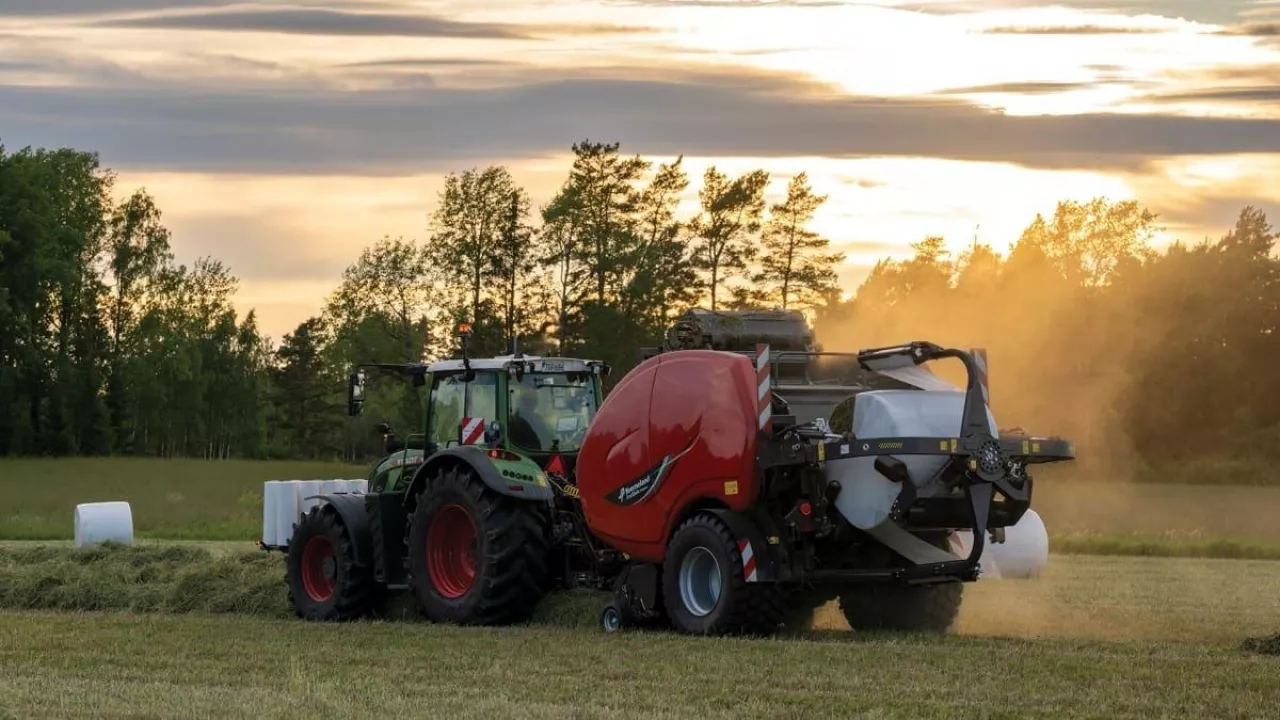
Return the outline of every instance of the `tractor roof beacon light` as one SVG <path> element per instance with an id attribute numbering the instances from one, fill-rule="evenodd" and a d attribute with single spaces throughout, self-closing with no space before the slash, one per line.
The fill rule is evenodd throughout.
<path id="1" fill-rule="evenodd" d="M 458 335 L 460 339 L 463 364 L 465 370 L 469 378 L 471 371 L 467 349 L 467 343 L 472 331 L 471 323 L 459 323 L 457 329 Z"/>

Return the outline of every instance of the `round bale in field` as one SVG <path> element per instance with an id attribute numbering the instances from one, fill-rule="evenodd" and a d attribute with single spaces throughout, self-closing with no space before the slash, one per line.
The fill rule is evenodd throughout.
<path id="1" fill-rule="evenodd" d="M 74 516 L 74 544 L 78 549 L 106 542 L 112 542 L 131 546 L 133 542 L 133 521 L 129 503 L 122 501 L 83 503 L 76 506 Z"/>

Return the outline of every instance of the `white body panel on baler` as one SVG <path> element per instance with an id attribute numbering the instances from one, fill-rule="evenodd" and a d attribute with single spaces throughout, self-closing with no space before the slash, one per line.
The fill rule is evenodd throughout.
<path id="1" fill-rule="evenodd" d="M 961 429 L 965 393 L 960 389 L 868 391 L 857 395 L 854 402 L 853 421 L 854 445 L 865 439 L 904 437 L 957 437 Z M 863 457 L 825 463 L 826 480 L 838 483 L 842 489 L 835 502 L 837 510 L 854 526 L 868 532 L 912 561 L 921 564 L 954 558 L 943 550 L 932 548 L 900 528 L 889 517 L 902 487 L 874 470 L 875 457 Z M 985 577 L 1034 577 L 1047 559 L 1047 533 L 1038 515 L 1028 511 L 1018 524 L 1006 529 L 1006 545 L 986 543 L 982 557 Z M 928 497 L 948 491 L 936 479 L 950 457 L 945 455 L 905 455 L 896 458 L 906 464 L 919 497 Z M 971 533 L 957 534 L 952 543 L 953 549 L 966 553 L 972 540 Z M 987 416 L 990 433 L 999 436 L 995 418 L 988 407 Z M 999 559 L 1002 554 L 1007 556 L 1008 570 L 1002 568 Z"/>

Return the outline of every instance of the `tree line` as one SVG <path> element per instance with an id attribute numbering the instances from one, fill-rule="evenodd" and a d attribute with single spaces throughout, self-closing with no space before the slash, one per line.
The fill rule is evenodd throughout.
<path id="1" fill-rule="evenodd" d="M 923 238 L 906 261 L 883 260 L 847 300 L 835 274 L 844 257 L 809 226 L 825 200 L 802 173 L 790 178 L 779 203 L 765 201 L 772 174 L 763 168 L 732 177 L 711 166 L 703 173 L 693 213 L 677 212 L 690 183 L 681 158 L 659 165 L 622 152 L 618 143 L 576 143 L 567 176 L 552 199 L 537 209 L 504 165 L 450 173 L 437 199 L 424 240 L 384 237 L 362 249 L 318 312 L 273 344 L 258 331 L 253 311 L 239 318 L 232 305 L 238 279 L 214 258 L 176 264 L 160 211 L 143 188 L 114 202 L 114 176 L 93 153 L 71 149 L 0 151 L 0 455 L 119 454 L 208 457 L 370 457 L 380 446 L 372 426 L 384 419 L 405 430 L 420 416 L 420 391 L 395 378 L 374 377 L 364 418 L 344 418 L 345 371 L 355 362 L 410 362 L 450 356 L 456 351 L 455 323 L 471 321 L 473 353 L 555 353 L 605 359 L 621 374 L 634 364 L 639 346 L 659 344 L 672 318 L 689 307 L 741 308 L 782 306 L 808 312 L 825 350 L 840 350 L 917 338 L 989 349 L 996 416 L 1038 431 L 1044 426 L 1078 438 L 1094 473 L 1129 475 L 1177 461 L 1231 463 L 1240 476 L 1280 453 L 1279 383 L 1268 367 L 1280 302 L 1274 232 L 1262 212 L 1248 207 L 1221 241 L 1152 249 L 1158 219 L 1134 201 L 1063 201 L 1051 218 L 1036 217 L 1005 257 L 979 243 L 952 259 L 942 238 Z"/>

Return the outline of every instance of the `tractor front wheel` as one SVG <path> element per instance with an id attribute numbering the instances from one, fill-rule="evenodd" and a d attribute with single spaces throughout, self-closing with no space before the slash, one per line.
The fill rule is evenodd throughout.
<path id="1" fill-rule="evenodd" d="M 287 578 L 290 602 L 298 616 L 310 620 L 347 620 L 363 616 L 373 611 L 377 589 L 370 569 L 356 564 L 353 555 L 353 542 L 335 512 L 328 511 L 324 505 L 318 505 L 307 512 L 294 527 L 288 550 Z"/>
<path id="2" fill-rule="evenodd" d="M 410 583 L 420 609 L 430 620 L 465 625 L 494 625 L 521 622 L 529 618 L 547 587 L 549 545 L 546 514 L 537 504 L 498 494 L 482 482 L 468 466 L 456 466 L 442 470 L 419 492 L 408 538 Z"/>
<path id="3" fill-rule="evenodd" d="M 687 634 L 719 635 L 770 634 L 777 629 L 784 608 L 782 588 L 774 583 L 749 583 L 744 575 L 742 555 L 737 542 L 725 524 L 713 514 L 702 513 L 684 522 L 672 536 L 663 566 L 662 593 L 669 619 L 676 630 Z"/>

